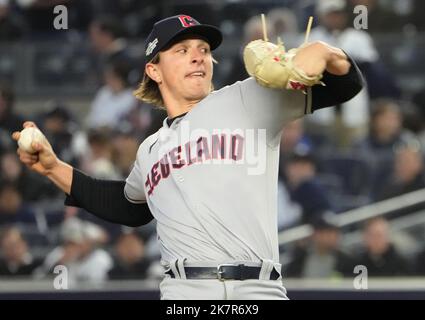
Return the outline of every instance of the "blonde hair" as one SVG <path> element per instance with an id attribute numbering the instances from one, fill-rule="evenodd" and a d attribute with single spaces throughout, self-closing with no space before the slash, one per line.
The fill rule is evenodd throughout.
<path id="1" fill-rule="evenodd" d="M 161 109 L 165 109 L 164 103 L 158 84 L 148 76 L 145 71 L 142 81 L 137 89 L 133 91 L 134 96 L 138 99 L 146 103 L 156 106 Z M 155 64 L 159 63 L 160 59 L 159 53 L 149 62 Z M 211 82 L 211 88 L 210 93 L 215 89 Z M 212 59 L 213 63 L 217 64 L 218 63 L 213 57 Z"/>
<path id="2" fill-rule="evenodd" d="M 144 75 L 142 81 L 137 89 L 133 93 L 136 98 L 142 101 L 156 106 L 160 108 L 165 109 L 164 102 L 157 83 L 153 80 L 144 72 Z M 159 53 L 149 62 L 155 64 L 160 62 Z"/>

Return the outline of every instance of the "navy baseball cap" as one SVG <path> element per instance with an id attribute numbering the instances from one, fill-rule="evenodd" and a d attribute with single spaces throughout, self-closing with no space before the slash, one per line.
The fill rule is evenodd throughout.
<path id="1" fill-rule="evenodd" d="M 222 43 L 222 34 L 220 30 L 213 26 L 199 23 L 197 20 L 187 15 L 180 14 L 178 15 L 166 18 L 155 23 L 151 32 L 145 42 L 145 63 L 146 63 L 153 59 L 157 53 L 164 49 L 174 39 L 178 36 L 186 34 L 195 34 L 200 36 L 206 40 L 209 44 L 212 51 L 215 49 Z"/>

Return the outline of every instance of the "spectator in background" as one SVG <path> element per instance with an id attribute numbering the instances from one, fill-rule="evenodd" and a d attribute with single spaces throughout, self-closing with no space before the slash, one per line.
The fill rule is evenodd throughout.
<path id="1" fill-rule="evenodd" d="M 417 144 L 412 146 L 404 146 L 399 148 L 396 153 L 394 170 L 391 176 L 391 178 L 388 184 L 382 185 L 376 200 L 382 200 L 397 196 L 425 188 L 424 165 L 424 160 L 419 148 L 419 141 Z"/>
<path id="2" fill-rule="evenodd" d="M 347 4 L 345 0 L 318 0 L 316 3 L 316 12 L 319 22 L 318 26 L 311 30 L 310 41 L 314 41 L 319 40 L 327 42 L 333 45 L 339 45 L 359 63 L 367 61 L 372 62 L 376 61 L 379 57 L 372 38 L 363 30 L 354 29 L 350 23 L 350 18 L 347 13 Z"/>
<path id="3" fill-rule="evenodd" d="M 401 112 L 400 107 L 395 101 L 386 99 L 379 99 L 374 104 L 372 108 L 370 125 L 368 135 L 362 140 L 354 144 L 354 148 L 363 158 L 367 159 L 372 168 L 374 175 L 372 182 L 372 198 L 376 198 L 381 187 L 386 185 L 390 176 L 388 173 L 393 171 L 394 151 L 398 146 L 407 144 L 416 138 L 413 134 L 402 127 L 403 121 L 403 116 Z"/>
<path id="4" fill-rule="evenodd" d="M 349 17 L 346 11 L 347 8 L 345 0 L 317 0 L 315 10 L 318 17 L 318 26 L 312 29 L 310 36 L 310 41 L 324 41 L 342 49 L 354 59 L 359 66 L 365 62 L 374 62 L 378 60 L 378 54 L 371 37 L 364 30 L 356 30 L 348 25 Z M 329 131 L 330 136 L 339 137 L 338 145 L 343 146 L 350 142 L 353 138 L 357 138 L 363 135 L 366 129 L 369 118 L 369 96 L 367 90 L 363 89 L 356 97 L 345 103 L 340 108 L 324 109 L 314 113 L 310 120 L 313 124 L 317 126 L 319 131 Z"/>
<path id="5" fill-rule="evenodd" d="M 367 221 L 363 230 L 363 237 L 364 245 L 363 252 L 358 255 L 356 264 L 366 266 L 368 271 L 368 275 L 372 277 L 387 276 L 387 277 L 408 275 L 409 271 L 409 267 L 407 262 L 397 250 L 391 242 L 390 235 L 390 227 L 388 221 L 382 217 L 376 217 Z"/>
<path id="6" fill-rule="evenodd" d="M 142 279 L 146 278 L 150 263 L 145 257 L 145 246 L 143 241 L 134 233 L 129 233 L 127 234 L 122 234 L 117 241 L 115 245 L 115 253 L 114 266 L 108 273 L 110 279 Z"/>
<path id="7" fill-rule="evenodd" d="M 140 144 L 140 140 L 134 135 L 130 132 L 124 130 L 126 129 L 121 129 L 114 133 L 112 142 L 113 146 L 113 155 L 112 159 L 115 166 L 121 176 L 128 176 L 134 164 L 134 160 L 136 157 L 138 149 Z"/>
<path id="8" fill-rule="evenodd" d="M 367 89 L 363 89 L 355 98 L 343 104 L 339 114 L 335 119 L 335 109 L 328 109 L 315 113 L 312 118 L 316 123 L 325 126 L 331 124 L 335 125 L 338 131 L 337 135 L 342 138 L 341 144 L 345 146 L 350 143 L 354 139 L 358 139 L 364 135 L 369 121 L 369 99 L 374 99 L 382 97 L 387 97 L 398 98 L 401 92 L 396 85 L 392 74 L 388 72 L 386 68 L 382 63 L 372 38 L 365 30 L 355 29 L 351 24 L 351 16 L 347 12 L 347 5 L 346 0 L 318 0 L 316 10 L 319 20 L 319 25 L 311 31 L 310 41 L 321 40 L 341 48 L 355 60 L 363 73 L 367 84 Z"/>
<path id="9" fill-rule="evenodd" d="M 24 36 L 25 32 L 25 24 L 19 19 L 17 15 L 11 12 L 10 0 L 0 0 L 0 42 L 6 42 L 6 43 L 18 40 Z"/>
<path id="10" fill-rule="evenodd" d="M 319 218 L 326 212 L 332 211 L 331 205 L 325 191 L 317 181 L 316 172 L 316 165 L 314 160 L 311 155 L 293 154 L 287 161 L 285 165 L 285 169 L 286 183 L 292 200 L 300 205 L 302 209 L 302 222 L 310 222 Z"/>
<path id="11" fill-rule="evenodd" d="M 55 198 L 60 194 L 55 186 L 51 183 L 43 179 L 36 175 L 31 171 L 24 167 L 20 161 L 15 151 L 6 151 L 0 158 L 0 182 L 12 184 L 19 190 L 23 202 L 28 202 L 40 200 L 44 198 Z"/>
<path id="12" fill-rule="evenodd" d="M 14 113 L 13 109 L 14 105 L 14 98 L 15 98 L 13 89 L 7 84 L 1 83 L 0 86 L 0 130 L 5 130 L 9 135 L 15 131 L 20 131 L 22 128 L 23 118 L 20 116 Z"/>
<path id="13" fill-rule="evenodd" d="M 98 91 L 92 104 L 87 119 L 87 123 L 90 128 L 94 128 L 106 126 L 112 129 L 117 128 L 119 125 L 121 120 L 136 106 L 137 102 L 133 94 L 133 90 L 130 83 L 129 77 L 131 69 L 128 63 L 123 61 L 116 61 L 109 64 L 106 68 L 104 74 L 104 79 L 105 85 Z"/>
<path id="14" fill-rule="evenodd" d="M 298 119 L 288 124 L 283 130 L 280 147 L 278 191 L 278 228 L 281 230 L 294 226 L 302 221 L 302 214 L 303 210 L 299 203 L 294 201 L 291 197 L 291 195 L 286 184 L 285 167 L 293 154 L 311 154 L 313 150 L 313 145 L 311 140 L 304 132 L 304 123 L 302 119 Z"/>
<path id="15" fill-rule="evenodd" d="M 277 37 L 279 37 L 287 50 L 298 47 L 302 42 L 303 40 L 299 32 L 298 25 L 299 25 L 298 20 L 296 16 L 292 10 L 285 8 L 276 8 L 269 11 L 267 15 L 267 19 L 270 20 L 270 24 L 274 33 L 275 38 L 270 38 L 270 41 L 277 43 Z"/>
<path id="16" fill-rule="evenodd" d="M 145 38 L 149 29 L 156 21 L 155 18 L 161 15 L 162 6 L 158 5 L 158 0 L 145 0 L 142 2 L 139 0 L 103 0 L 94 2 L 95 12 L 102 15 L 112 15 L 119 17 L 127 34 L 131 37 L 136 38 Z"/>
<path id="17" fill-rule="evenodd" d="M 19 190 L 14 183 L 7 182 L 2 182 L 0 185 L 0 226 L 3 225 L 18 223 L 26 223 L 35 224 L 36 222 L 34 213 L 30 207 L 22 201 L 22 196 Z"/>
<path id="18" fill-rule="evenodd" d="M 290 194 L 281 175 L 279 176 L 278 183 L 277 203 L 278 221 L 278 232 L 295 226 L 301 223 L 302 219 L 302 207 L 297 203 L 292 200 Z"/>
<path id="19" fill-rule="evenodd" d="M 3 259 L 0 259 L 0 277 L 5 276 L 9 277 L 14 276 L 27 276 L 32 275 L 33 271 L 43 262 L 38 259 L 34 259 L 29 250 L 27 242 L 24 239 L 19 229 L 15 227 L 6 227 L 0 234 L 0 252 Z"/>
<path id="20" fill-rule="evenodd" d="M 280 148 L 280 161 L 281 165 L 284 165 L 288 157 L 295 153 L 302 154 L 312 154 L 314 149 L 313 142 L 308 135 L 304 131 L 304 119 L 298 119 L 286 125 L 282 132 Z"/>
<path id="21" fill-rule="evenodd" d="M 82 284 L 87 283 L 94 286 L 99 285 L 107 279 L 107 275 L 113 264 L 112 257 L 101 247 L 108 239 L 108 235 L 98 226 L 94 224 L 74 218 L 68 218 L 62 226 L 61 233 L 63 244 L 52 250 L 47 256 L 42 266 L 36 270 L 37 277 L 42 277 L 48 275 L 52 275 L 55 265 L 64 265 L 68 268 L 69 284 L 71 288 L 77 284 Z"/>
<path id="22" fill-rule="evenodd" d="M 368 136 L 355 145 L 358 148 L 365 150 L 369 153 L 379 153 L 383 152 L 392 154 L 396 146 L 401 144 L 405 144 L 415 138 L 414 135 L 403 128 L 403 115 L 400 106 L 396 101 L 388 99 L 380 99 L 375 101 L 372 107 L 370 124 Z"/>
<path id="23" fill-rule="evenodd" d="M 81 159 L 82 169 L 94 177 L 102 179 L 118 179 L 120 176 L 112 160 L 113 156 L 112 131 L 107 128 L 91 129 L 88 134 L 88 139 L 89 149 L 84 159 Z"/>
<path id="24" fill-rule="evenodd" d="M 320 25 L 312 30 L 310 41 L 321 40 L 341 48 L 345 51 L 354 59 L 365 76 L 368 86 L 368 92 L 371 99 L 375 99 L 381 97 L 386 97 L 399 98 L 400 92 L 396 85 L 392 74 L 388 72 L 381 62 L 372 37 L 364 30 L 353 28 L 351 17 L 347 12 L 347 5 L 346 0 L 318 0 L 316 11 L 319 18 Z"/>
<path id="25" fill-rule="evenodd" d="M 231 85 L 237 81 L 242 81 L 249 77 L 248 73 L 246 72 L 245 65 L 243 59 L 243 51 L 246 45 L 250 42 L 259 39 L 263 39 L 262 19 L 257 15 L 250 18 L 243 26 L 243 40 L 240 48 L 240 52 L 234 56 L 227 76 L 223 82 L 223 86 Z M 266 26 L 268 34 L 269 39 L 271 40 L 275 38 L 274 31 L 270 23 L 270 19 L 266 19 Z"/>
<path id="26" fill-rule="evenodd" d="M 407 130 L 414 134 L 421 144 L 421 148 L 425 148 L 425 140 L 422 139 L 423 130 L 425 127 L 425 120 L 424 115 L 420 107 L 414 103 L 414 99 L 411 101 L 403 101 L 403 107 L 402 105 L 403 115 L 403 127 Z"/>
<path id="27" fill-rule="evenodd" d="M 75 166 L 78 166 L 78 162 L 72 150 L 73 137 L 77 130 L 76 125 L 70 112 L 68 106 L 64 106 L 57 102 L 54 102 L 50 110 L 43 114 L 41 120 L 42 122 L 41 129 L 51 144 L 55 151 L 61 158 Z"/>
<path id="28" fill-rule="evenodd" d="M 283 273 L 286 277 L 319 278 L 332 278 L 337 277 L 352 276 L 355 265 L 353 259 L 339 248 L 340 244 L 340 232 L 338 227 L 325 219 L 318 219 L 312 223 L 313 233 L 310 239 L 306 245 L 296 247 L 293 253 L 291 262 L 285 267 Z"/>
<path id="29" fill-rule="evenodd" d="M 118 130 L 121 131 L 131 131 L 134 136 L 137 137 L 140 142 L 161 128 L 163 124 L 163 121 L 167 116 L 166 112 L 162 109 L 157 108 L 153 105 L 138 101 L 134 108 L 128 112 L 128 113 L 120 124 Z"/>
<path id="30" fill-rule="evenodd" d="M 91 43 L 95 51 L 99 54 L 100 66 L 101 68 L 112 61 L 129 61 L 128 44 L 125 38 L 125 33 L 121 22 L 113 16 L 101 16 L 92 21 L 89 27 L 89 34 Z"/>
<path id="31" fill-rule="evenodd" d="M 131 138 L 123 138 L 116 136 L 114 132 L 108 128 L 103 127 L 89 130 L 87 137 L 87 149 L 82 154 L 79 160 L 81 169 L 96 178 L 101 179 L 119 180 L 122 176 L 121 169 L 129 170 L 129 168 L 124 168 L 124 164 L 132 165 L 133 163 L 129 164 L 128 157 L 136 152 L 139 145 L 135 146 L 136 142 Z M 72 215 L 77 215 L 78 218 L 95 224 L 102 227 L 108 234 L 113 242 L 122 232 L 122 226 L 101 219 L 81 209 L 74 211 Z M 120 143 L 119 148 L 115 148 L 117 143 Z M 67 208 L 68 213 L 72 208 Z"/>

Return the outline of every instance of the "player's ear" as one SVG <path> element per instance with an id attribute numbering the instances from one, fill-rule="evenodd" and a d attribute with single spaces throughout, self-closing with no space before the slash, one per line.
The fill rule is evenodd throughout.
<path id="1" fill-rule="evenodd" d="M 154 81 L 161 85 L 162 81 L 159 69 L 158 70 L 158 65 L 153 63 L 147 63 L 145 67 L 145 71 L 147 75 L 148 76 Z"/>

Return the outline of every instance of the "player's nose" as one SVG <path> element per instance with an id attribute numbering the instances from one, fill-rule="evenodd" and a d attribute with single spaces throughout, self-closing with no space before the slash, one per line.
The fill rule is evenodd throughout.
<path id="1" fill-rule="evenodd" d="M 204 61 L 204 57 L 201 51 L 197 49 L 192 49 L 191 52 L 191 62 L 194 63 L 202 63 Z"/>

